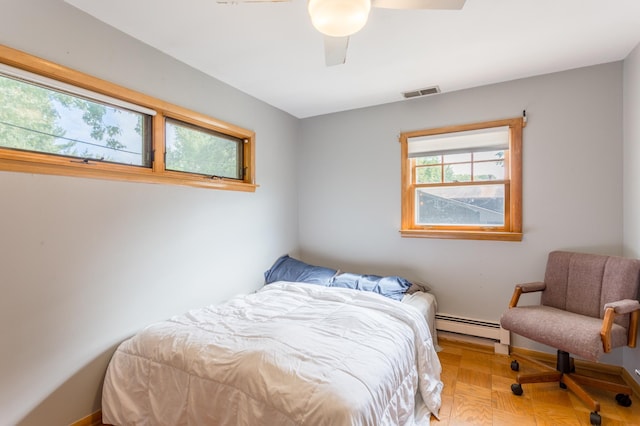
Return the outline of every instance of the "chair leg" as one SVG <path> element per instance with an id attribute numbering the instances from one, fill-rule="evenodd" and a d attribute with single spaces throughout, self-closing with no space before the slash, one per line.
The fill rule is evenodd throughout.
<path id="1" fill-rule="evenodd" d="M 582 385 L 587 386 L 594 387 L 613 392 L 631 395 L 633 389 L 629 386 L 595 378 L 572 373 L 570 376 L 574 381 Z"/>
<path id="2" fill-rule="evenodd" d="M 511 357 L 515 359 L 515 360 L 522 361 L 532 364 L 543 370 L 549 370 L 554 371 L 553 368 L 548 365 L 537 360 L 524 355 L 515 354 L 511 354 Z"/>
<path id="3" fill-rule="evenodd" d="M 591 425 L 601 425 L 601 417 L 599 413 L 601 407 L 599 402 L 593 398 L 584 390 L 582 386 L 594 387 L 613 392 L 617 392 L 616 399 L 619 405 L 628 407 L 631 403 L 630 396 L 633 390 L 629 386 L 578 374 L 575 373 L 575 368 L 574 359 L 566 352 L 558 350 L 556 366 L 555 370 L 548 365 L 531 358 L 521 355 L 513 354 L 511 356 L 516 360 L 512 362 L 512 370 L 519 371 L 519 366 L 518 361 L 524 361 L 536 365 L 545 372 L 525 374 L 517 374 L 517 383 L 512 385 L 512 392 L 516 395 L 523 395 L 521 384 L 528 383 L 555 382 L 559 382 L 561 387 L 567 388 L 571 391 L 586 405 L 591 409 L 590 418 Z"/>
<path id="4" fill-rule="evenodd" d="M 518 374 L 516 378 L 518 384 L 537 383 L 560 382 L 563 375 L 559 372 L 547 372 L 543 373 Z"/>
<path id="5" fill-rule="evenodd" d="M 596 400 L 591 397 L 574 379 L 574 375 L 570 374 L 566 374 L 561 377 L 561 382 L 565 384 L 569 390 L 570 390 L 588 406 L 592 411 L 597 413 L 600 409 L 600 403 Z"/>
<path id="6" fill-rule="evenodd" d="M 518 361 L 523 361 L 534 365 L 545 372 L 522 374 L 517 374 L 517 384 L 552 382 L 559 382 L 563 374 L 559 371 L 555 370 L 548 365 L 527 356 L 514 354 L 511 356 Z"/>
<path id="7" fill-rule="evenodd" d="M 582 385 L 593 387 L 616 393 L 615 398 L 619 406 L 628 407 L 632 404 L 631 396 L 633 392 L 632 388 L 626 384 L 622 384 L 573 373 L 569 375 L 574 381 Z"/>

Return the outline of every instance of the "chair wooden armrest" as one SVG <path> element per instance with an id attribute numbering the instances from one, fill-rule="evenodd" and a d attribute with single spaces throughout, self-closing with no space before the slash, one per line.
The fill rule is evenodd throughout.
<path id="1" fill-rule="evenodd" d="M 636 346 L 637 340 L 638 323 L 640 316 L 640 301 L 627 299 L 606 304 L 602 326 L 600 333 L 605 353 L 611 351 L 611 330 L 616 315 L 631 314 L 628 330 L 628 341 L 627 345 L 632 348 Z"/>
<path id="2" fill-rule="evenodd" d="M 542 291 L 546 288 L 546 284 L 542 282 L 532 282 L 530 283 L 524 283 L 516 285 L 511 300 L 509 304 L 509 308 L 516 307 L 520 297 L 522 293 L 526 293 L 533 292 Z"/>
<path id="3" fill-rule="evenodd" d="M 631 313 L 628 335 L 628 347 L 635 348 L 637 343 L 638 327 L 640 320 L 640 310 L 637 310 Z"/>

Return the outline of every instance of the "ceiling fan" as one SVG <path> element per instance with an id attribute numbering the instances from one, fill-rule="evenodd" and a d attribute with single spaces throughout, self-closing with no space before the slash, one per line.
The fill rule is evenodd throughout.
<path id="1" fill-rule="evenodd" d="M 371 7 L 409 10 L 424 9 L 461 10 L 467 0 L 308 0 L 308 10 L 313 26 L 324 35 L 325 61 L 327 66 L 344 64 L 350 36 L 362 29 L 367 21 Z M 292 0 L 217 0 L 218 3 L 226 4 L 249 3 L 283 2 Z"/>

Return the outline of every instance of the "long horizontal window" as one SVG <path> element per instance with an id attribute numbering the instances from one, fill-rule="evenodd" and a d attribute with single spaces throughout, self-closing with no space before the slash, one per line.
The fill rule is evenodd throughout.
<path id="1" fill-rule="evenodd" d="M 197 186 L 246 191 L 255 191 L 254 170 L 254 132 L 235 126 L 60 66 L 0 45 L 0 170 L 3 170 Z"/>
<path id="2" fill-rule="evenodd" d="M 506 120 L 409 132 L 401 134 L 402 154 L 402 223 L 401 232 L 403 236 L 416 237 L 474 239 L 518 240 L 522 239 L 521 226 L 521 145 L 523 120 L 519 118 Z"/>

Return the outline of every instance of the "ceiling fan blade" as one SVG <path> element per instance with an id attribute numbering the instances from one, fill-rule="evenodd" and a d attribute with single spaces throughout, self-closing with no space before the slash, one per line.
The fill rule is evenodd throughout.
<path id="1" fill-rule="evenodd" d="M 327 66 L 332 66 L 344 64 L 346 60 L 346 55 L 349 41 L 349 37 L 338 37 L 324 36 L 325 57 L 325 61 Z"/>
<path id="2" fill-rule="evenodd" d="M 455 10 L 462 9 L 466 0 L 372 0 L 372 7 L 395 9 L 432 9 Z"/>

